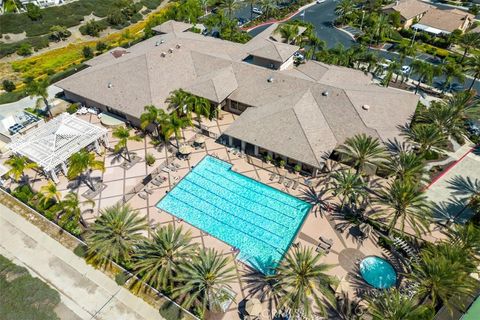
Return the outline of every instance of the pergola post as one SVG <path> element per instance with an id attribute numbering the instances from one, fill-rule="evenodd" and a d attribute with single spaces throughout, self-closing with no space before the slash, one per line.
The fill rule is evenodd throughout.
<path id="1" fill-rule="evenodd" d="M 100 146 L 98 140 L 95 140 L 94 144 L 95 150 L 98 154 L 101 152 Z"/>
<path id="2" fill-rule="evenodd" d="M 49 172 L 52 179 L 55 183 L 58 183 L 59 181 L 58 177 L 54 169 L 51 169 L 53 170 L 49 170 L 51 171 Z"/>
<path id="3" fill-rule="evenodd" d="M 108 134 L 106 134 L 103 136 L 103 140 L 104 142 L 106 147 L 108 148 L 110 147 L 109 143 Z"/>
<path id="4" fill-rule="evenodd" d="M 63 163 L 62 161 L 61 166 L 62 170 L 65 176 L 67 176 L 67 171 L 68 173 L 67 167 L 64 161 Z"/>

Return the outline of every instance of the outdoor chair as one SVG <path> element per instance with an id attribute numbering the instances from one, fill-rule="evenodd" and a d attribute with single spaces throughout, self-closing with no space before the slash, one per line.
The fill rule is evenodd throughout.
<path id="1" fill-rule="evenodd" d="M 170 173 L 171 171 L 169 168 L 165 167 L 161 169 L 163 170 L 161 171 L 167 172 L 165 173 Z"/>
<path id="2" fill-rule="evenodd" d="M 143 192 L 139 192 L 141 193 L 138 193 L 138 196 L 144 200 L 146 200 L 148 196 L 147 193 Z"/>
<path id="3" fill-rule="evenodd" d="M 293 181 L 291 180 L 287 180 L 284 184 L 284 185 L 286 188 L 290 188 L 291 184 L 292 186 Z"/>
<path id="4" fill-rule="evenodd" d="M 279 184 L 282 184 L 285 178 L 285 176 L 280 176 L 280 177 L 278 181 Z"/>
<path id="5" fill-rule="evenodd" d="M 275 173 L 271 173 L 269 180 L 272 181 L 277 177 L 277 174 Z"/>
<path id="6" fill-rule="evenodd" d="M 323 245 L 320 243 L 319 243 L 316 248 L 315 251 L 319 253 L 322 253 L 327 254 L 331 251 L 330 250 L 327 246 Z"/>
<path id="7" fill-rule="evenodd" d="M 149 189 L 146 187 L 142 190 L 145 192 L 151 195 L 152 194 L 154 193 Z"/>
<path id="8" fill-rule="evenodd" d="M 152 180 L 152 184 L 158 187 L 164 182 L 162 181 L 156 180 Z"/>
<path id="9" fill-rule="evenodd" d="M 296 190 L 299 184 L 299 182 L 297 181 L 295 181 L 292 187 L 292 190 Z"/>
<path id="10" fill-rule="evenodd" d="M 320 240 L 324 243 L 328 245 L 330 248 L 333 244 L 333 240 L 331 239 L 327 239 L 321 236 L 320 235 L 319 240 Z"/>

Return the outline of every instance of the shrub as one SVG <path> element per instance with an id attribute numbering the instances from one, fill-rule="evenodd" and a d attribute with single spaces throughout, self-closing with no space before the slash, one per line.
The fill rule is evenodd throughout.
<path id="1" fill-rule="evenodd" d="M 66 39 L 71 36 L 71 32 L 64 26 L 55 25 L 50 28 L 50 32 L 49 37 L 52 41 L 61 41 Z"/>
<path id="2" fill-rule="evenodd" d="M 42 13 L 39 7 L 32 3 L 28 3 L 26 7 L 27 11 L 27 15 L 30 19 L 34 21 L 38 20 L 42 17 Z"/>
<path id="3" fill-rule="evenodd" d="M 94 20 L 90 20 L 84 25 L 79 28 L 79 32 L 80 31 L 82 35 L 88 35 L 96 37 L 98 37 L 100 32 L 107 28 L 105 22 L 96 21 Z"/>
<path id="4" fill-rule="evenodd" d="M 127 282 L 130 277 L 131 276 L 123 272 L 121 272 L 115 275 L 115 282 L 118 284 L 116 285 L 122 286 Z"/>
<path id="5" fill-rule="evenodd" d="M 103 42 L 102 43 L 101 41 L 97 43 L 96 46 L 96 50 L 100 52 L 102 52 L 107 49 L 107 45 Z"/>
<path id="6" fill-rule="evenodd" d="M 300 172 L 302 169 L 302 165 L 300 164 L 296 164 L 294 167 L 294 171 L 296 172 Z"/>
<path id="7" fill-rule="evenodd" d="M 156 160 L 153 154 L 149 153 L 146 156 L 146 161 L 147 165 L 152 166 L 155 162 Z"/>
<path id="8" fill-rule="evenodd" d="M 88 249 L 87 245 L 79 244 L 73 251 L 75 255 L 82 258 L 86 257 Z"/>
<path id="9" fill-rule="evenodd" d="M 67 108 L 66 110 L 69 114 L 73 114 L 76 113 L 79 108 L 78 103 L 72 103 L 74 104 L 70 104 Z"/>
<path id="10" fill-rule="evenodd" d="M 30 44 L 26 43 L 22 43 L 18 48 L 16 51 L 17 54 L 23 56 L 27 56 L 32 54 L 32 47 Z"/>
<path id="11" fill-rule="evenodd" d="M 160 307 L 159 312 L 163 318 L 164 317 L 167 320 L 174 320 L 183 319 L 184 314 L 182 310 L 177 306 L 171 302 L 167 301 Z"/>
<path id="12" fill-rule="evenodd" d="M 25 184 L 26 185 L 19 186 L 13 190 L 12 195 L 24 203 L 27 204 L 33 199 L 34 195 L 33 191 L 31 190 L 30 186 Z"/>
<path id="13" fill-rule="evenodd" d="M 29 96 L 28 95 L 25 90 L 19 90 L 21 91 L 7 92 L 5 93 L 0 95 L 0 104 L 4 104 L 14 102 L 19 100 L 27 96 Z"/>
<path id="14" fill-rule="evenodd" d="M 14 91 L 16 88 L 15 84 L 10 80 L 6 79 L 2 81 L 2 86 L 5 91 L 10 92 Z"/>
<path id="15" fill-rule="evenodd" d="M 138 13 L 135 13 L 130 19 L 131 22 L 134 23 L 135 23 L 143 19 L 143 18 L 142 14 Z"/>
<path id="16" fill-rule="evenodd" d="M 88 46 L 84 46 L 82 49 L 82 53 L 84 57 L 84 58 L 89 59 L 93 57 L 94 55 L 93 50 Z"/>

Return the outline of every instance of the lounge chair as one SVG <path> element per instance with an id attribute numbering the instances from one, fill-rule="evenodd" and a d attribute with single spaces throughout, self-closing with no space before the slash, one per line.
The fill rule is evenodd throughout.
<path id="1" fill-rule="evenodd" d="M 282 184 L 285 178 L 285 176 L 280 176 L 280 177 L 278 181 L 279 184 Z"/>
<path id="2" fill-rule="evenodd" d="M 151 195 L 152 194 L 154 193 L 149 189 L 146 187 L 142 190 L 145 192 Z"/>
<path id="3" fill-rule="evenodd" d="M 297 181 L 295 181 L 292 187 L 292 190 L 296 190 L 299 184 L 299 182 Z"/>
<path id="4" fill-rule="evenodd" d="M 165 167 L 161 169 L 163 170 L 161 171 L 167 172 L 165 173 L 170 173 L 171 171 L 169 168 Z"/>
<path id="5" fill-rule="evenodd" d="M 316 247 L 315 251 L 319 253 L 322 253 L 327 254 L 331 251 L 327 248 L 325 247 L 319 245 L 319 246 Z"/>
<path id="6" fill-rule="evenodd" d="M 291 184 L 292 186 L 293 181 L 291 180 L 287 180 L 284 184 L 284 185 L 286 188 L 290 188 Z"/>
<path id="7" fill-rule="evenodd" d="M 138 196 L 143 199 L 146 200 L 148 196 L 147 193 L 146 193 L 142 191 L 143 192 L 138 193 Z"/>
<path id="8" fill-rule="evenodd" d="M 327 239 L 321 236 L 320 235 L 319 240 L 320 240 L 326 244 L 327 244 L 331 247 L 333 244 L 333 240 L 331 239 Z"/>
<path id="9" fill-rule="evenodd" d="M 175 162 L 171 164 L 177 169 L 179 169 L 181 167 L 177 162 L 176 164 Z"/>
<path id="10" fill-rule="evenodd" d="M 156 180 L 152 180 L 152 184 L 158 187 L 159 186 L 164 182 L 162 181 Z"/>
<path id="11" fill-rule="evenodd" d="M 331 247 L 332 246 L 322 242 L 319 242 L 317 246 L 317 248 L 319 247 L 325 251 L 326 252 L 328 251 L 329 252 Z"/>
<path id="12" fill-rule="evenodd" d="M 272 173 L 270 176 L 269 180 L 272 181 L 277 177 L 277 174 L 276 173 Z"/>

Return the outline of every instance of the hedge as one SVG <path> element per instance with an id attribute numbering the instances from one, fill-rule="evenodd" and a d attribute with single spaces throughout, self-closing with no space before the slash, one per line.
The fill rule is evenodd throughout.
<path id="1" fill-rule="evenodd" d="M 45 48 L 49 46 L 49 39 L 47 35 L 43 36 L 40 36 L 28 38 L 25 39 L 17 42 L 11 43 L 6 43 L 0 42 L 0 58 L 1 58 L 10 54 L 12 54 L 17 51 L 17 50 L 22 44 L 26 43 L 32 46 L 35 51 Z"/>

